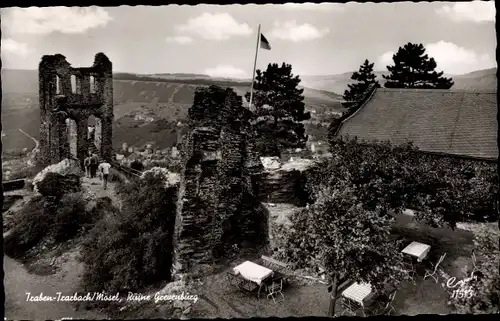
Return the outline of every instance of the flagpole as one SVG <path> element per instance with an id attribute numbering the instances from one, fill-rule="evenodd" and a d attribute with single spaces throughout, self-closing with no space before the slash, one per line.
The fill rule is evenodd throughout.
<path id="1" fill-rule="evenodd" d="M 254 61 L 253 70 L 253 74 L 251 86 L 250 97 L 249 105 L 249 109 L 252 110 L 253 94 L 253 90 L 255 78 L 256 66 L 257 59 L 259 46 L 260 42 L 260 32 L 261 26 L 259 23 L 258 27 L 257 40 L 255 56 Z"/>

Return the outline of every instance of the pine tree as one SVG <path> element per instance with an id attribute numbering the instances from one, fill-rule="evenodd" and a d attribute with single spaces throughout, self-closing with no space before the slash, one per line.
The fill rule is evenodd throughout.
<path id="1" fill-rule="evenodd" d="M 374 63 L 371 63 L 366 59 L 357 72 L 354 72 L 351 77 L 351 79 L 357 82 L 348 85 L 349 89 L 344 91 L 343 99 L 349 102 L 356 101 L 360 95 L 366 91 L 369 85 L 375 83 L 378 88 L 380 85 L 376 79 L 376 75 L 373 73 Z"/>
<path id="2" fill-rule="evenodd" d="M 435 72 L 437 65 L 434 59 L 425 54 L 425 47 L 421 44 L 415 44 L 409 43 L 400 48 L 397 53 L 393 56 L 394 66 L 386 66 L 391 75 L 382 75 L 386 79 L 385 88 L 409 88 L 432 89 L 448 89 L 452 87 L 454 83 L 451 78 L 443 77 L 443 72 Z"/>
<path id="3" fill-rule="evenodd" d="M 256 119 L 255 126 L 258 133 L 257 148 L 262 156 L 280 156 L 282 150 L 288 148 L 303 148 L 308 138 L 305 132 L 303 121 L 310 119 L 310 113 L 305 111 L 303 89 L 299 88 L 300 78 L 292 74 L 292 66 L 284 62 L 280 67 L 277 63 L 269 64 L 265 71 L 257 70 L 254 86 L 254 91 L 252 104 L 255 108 L 255 113 Z M 249 101 L 251 93 L 247 92 L 245 98 Z"/>

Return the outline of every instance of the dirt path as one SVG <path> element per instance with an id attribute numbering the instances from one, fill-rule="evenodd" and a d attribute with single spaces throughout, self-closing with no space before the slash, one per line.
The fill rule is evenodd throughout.
<path id="1" fill-rule="evenodd" d="M 42 276 L 30 274 L 22 264 L 4 255 L 4 267 L 5 277 L 4 281 L 5 291 L 5 318 L 17 320 L 40 320 L 68 318 L 89 319 L 105 319 L 106 317 L 92 311 L 76 311 L 71 302 L 27 302 L 27 295 L 28 292 L 34 295 L 56 296 L 59 291 L 64 295 L 72 295 L 76 289 L 75 284 L 72 284 L 75 276 L 81 273 L 81 268 L 71 269 L 74 271 L 69 271 L 65 269 L 59 273 L 52 275 Z"/>
<path id="2" fill-rule="evenodd" d="M 92 178 L 82 177 L 82 184 L 84 188 L 87 188 L 95 194 L 97 198 L 104 197 L 108 197 L 112 200 L 114 205 L 120 208 L 122 204 L 117 194 L 114 183 L 108 182 L 107 188 L 105 191 L 102 184 L 102 180 L 98 178 Z"/>
<path id="3" fill-rule="evenodd" d="M 7 256 L 4 256 L 4 267 L 5 277 L 4 281 L 6 302 L 5 300 L 5 315 L 6 319 L 53 320 L 64 318 L 85 319 L 106 319 L 107 317 L 97 312 L 84 310 L 76 311 L 74 304 L 71 302 L 62 301 L 42 302 L 27 302 L 27 295 L 28 291 L 33 296 L 40 295 L 57 297 L 57 291 L 67 296 L 73 295 L 78 289 L 80 279 L 84 266 L 76 258 L 79 250 L 76 248 L 63 255 L 64 259 L 60 260 L 61 256 L 57 260 L 57 264 L 60 268 L 56 274 L 48 275 L 39 275 L 28 272 L 25 266 L 17 261 Z M 82 185 L 86 186 L 98 197 L 110 197 L 115 205 L 120 206 L 119 199 L 116 194 L 115 188 L 113 183 L 108 183 L 108 187 L 105 191 L 102 186 L 102 182 L 97 178 L 92 179 L 86 178 L 82 178 Z"/>

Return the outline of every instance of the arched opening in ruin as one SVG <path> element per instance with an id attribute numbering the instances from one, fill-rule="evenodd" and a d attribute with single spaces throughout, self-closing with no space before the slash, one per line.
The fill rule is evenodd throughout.
<path id="1" fill-rule="evenodd" d="M 56 75 L 56 93 L 57 95 L 61 94 L 61 84 L 60 77 Z"/>
<path id="2" fill-rule="evenodd" d="M 77 133 L 77 124 L 75 120 L 70 118 L 66 118 L 65 122 L 66 122 L 67 139 L 69 154 L 69 158 L 77 159 L 78 158 L 77 145 L 78 134 Z"/>
<path id="3" fill-rule="evenodd" d="M 100 118 L 95 116 L 96 115 L 90 115 L 88 119 L 88 126 L 87 137 L 88 143 L 89 149 L 88 147 L 88 152 L 93 153 L 100 155 L 101 145 L 101 122 Z"/>
<path id="4" fill-rule="evenodd" d="M 95 85 L 96 85 L 95 79 L 94 76 L 90 76 L 90 93 L 96 93 Z"/>
<path id="5" fill-rule="evenodd" d="M 77 92 L 77 80 L 75 75 L 71 75 L 71 92 L 74 94 L 78 93 Z"/>

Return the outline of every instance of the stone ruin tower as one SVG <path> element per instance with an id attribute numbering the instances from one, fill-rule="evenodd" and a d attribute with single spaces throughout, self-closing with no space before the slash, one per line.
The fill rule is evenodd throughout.
<path id="1" fill-rule="evenodd" d="M 112 74 L 112 64 L 104 53 L 97 53 L 92 67 L 73 68 L 61 54 L 43 56 L 39 65 L 39 95 L 41 119 L 40 134 L 40 145 L 41 161 L 45 166 L 56 163 L 66 158 L 78 159 L 82 164 L 89 151 L 94 152 L 102 159 L 111 160 L 112 154 L 113 91 Z M 89 117 L 93 115 L 96 119 L 95 127 L 89 129 L 88 124 Z"/>
<path id="2" fill-rule="evenodd" d="M 219 258 L 224 256 L 226 251 L 236 245 L 239 249 L 248 248 L 257 248 L 268 244 L 268 219 L 267 212 L 257 198 L 258 181 L 263 167 L 255 147 L 255 134 L 251 123 L 252 112 L 242 106 L 242 99 L 231 88 L 225 89 L 215 86 L 204 88 L 198 88 L 195 94 L 193 106 L 189 110 L 189 132 L 184 136 L 182 152 L 183 165 L 178 195 L 177 211 L 174 235 L 174 250 L 172 272 L 174 279 L 182 278 L 186 274 L 195 275 L 203 271 Z"/>

